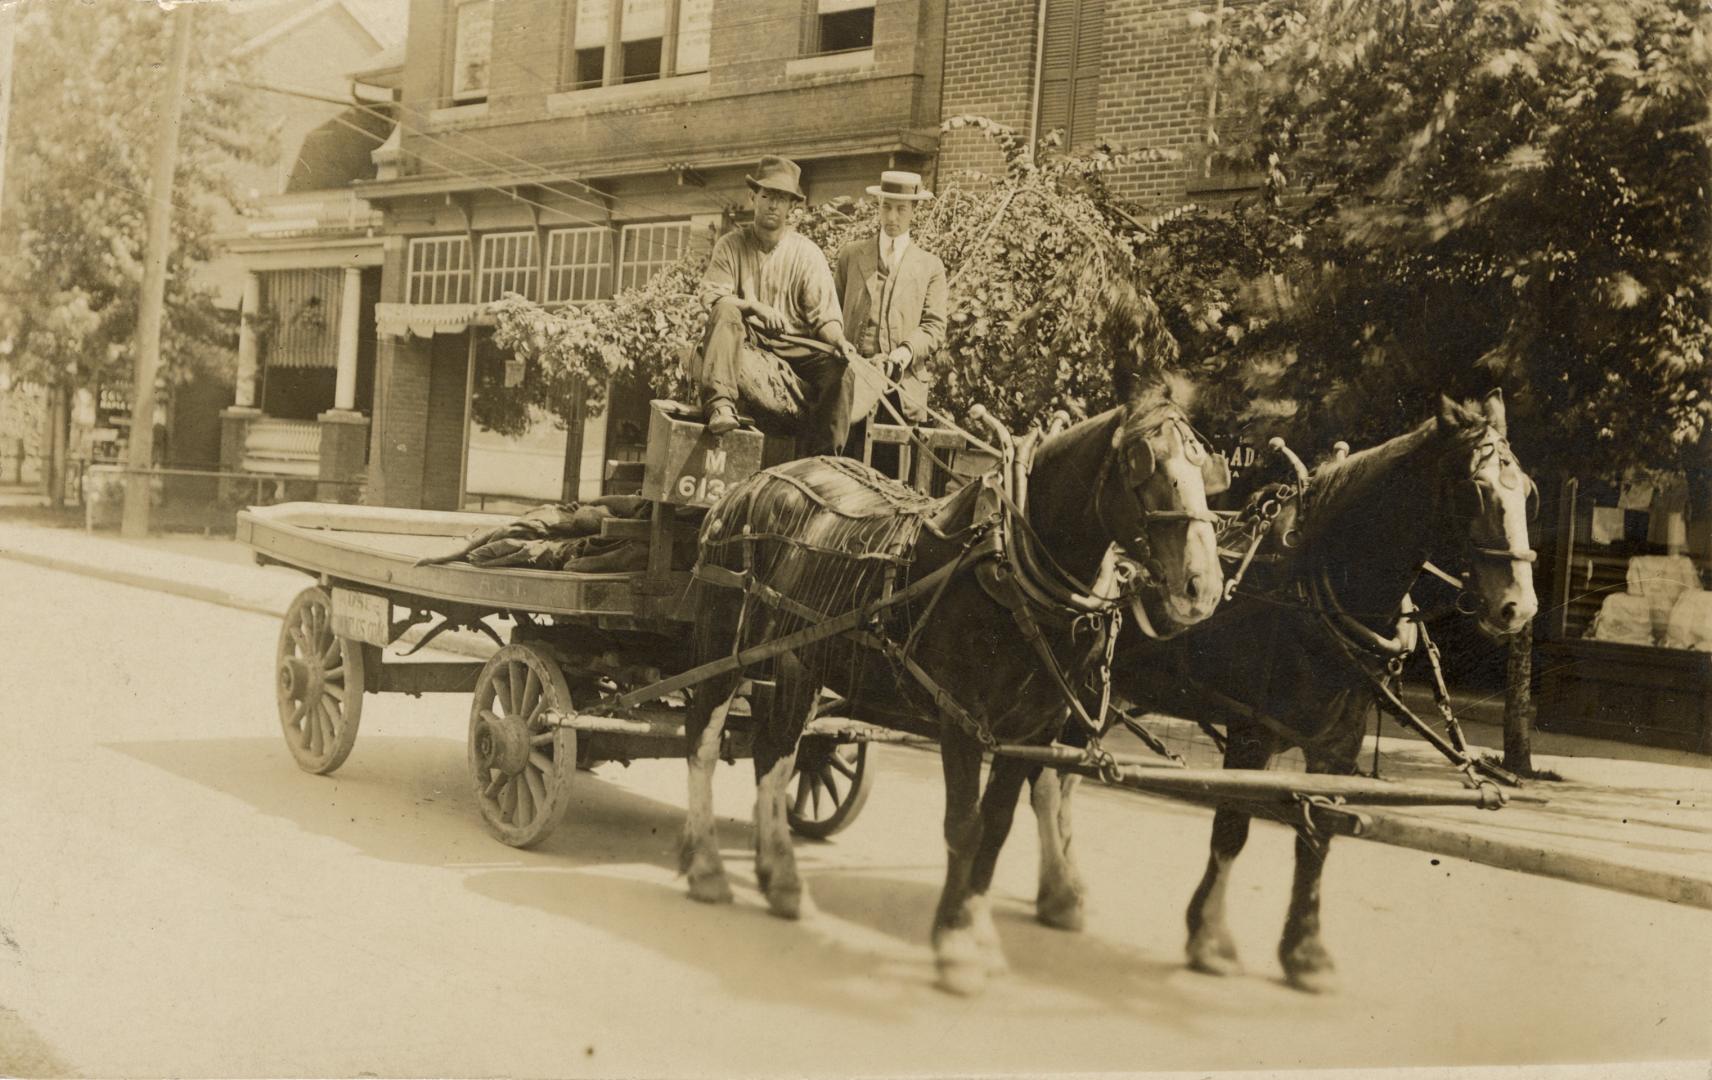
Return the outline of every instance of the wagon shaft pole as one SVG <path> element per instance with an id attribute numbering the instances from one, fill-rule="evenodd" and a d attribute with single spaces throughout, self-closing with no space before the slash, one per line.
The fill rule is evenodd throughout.
<path id="1" fill-rule="evenodd" d="M 1246 776 L 1240 771 L 1208 770 L 1164 770 L 1122 766 L 1116 770 L 1116 783 L 1144 792 L 1202 802 L 1294 805 L 1302 797 L 1338 798 L 1353 804 L 1378 805 L 1463 805 L 1495 810 L 1509 801 L 1545 802 L 1540 796 L 1508 796 L 1494 785 L 1484 784 L 1475 789 L 1389 783 L 1358 777 L 1313 774 L 1288 775 L 1258 772 Z"/>

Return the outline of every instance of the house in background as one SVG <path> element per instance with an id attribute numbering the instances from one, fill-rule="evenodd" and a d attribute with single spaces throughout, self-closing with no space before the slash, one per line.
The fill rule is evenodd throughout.
<path id="1" fill-rule="evenodd" d="M 221 469 L 294 476 L 315 482 L 317 497 L 350 499 L 358 493 L 366 464 L 375 354 L 373 308 L 380 291 L 380 215 L 354 194 L 352 183 L 377 176 L 375 154 L 390 135 L 406 16 L 405 0 L 256 0 L 236 5 L 235 17 L 253 21 L 256 31 L 241 48 L 255 56 L 255 83 L 268 113 L 257 121 L 274 126 L 282 151 L 278 165 L 252 168 L 246 177 L 255 206 L 249 213 L 223 221 L 218 241 L 223 254 L 205 273 L 241 315 L 236 378 L 212 441 L 212 454 Z"/>

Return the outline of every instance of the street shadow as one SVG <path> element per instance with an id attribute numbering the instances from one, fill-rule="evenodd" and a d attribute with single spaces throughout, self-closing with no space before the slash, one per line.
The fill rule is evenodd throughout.
<path id="1" fill-rule="evenodd" d="M 1267 978 L 1218 980 L 1196 975 L 1178 958 L 1165 959 L 1120 941 L 1088 933 L 1071 933 L 1048 927 L 1034 920 L 1032 902 L 995 895 L 994 920 L 1010 971 L 998 978 L 1051 988 L 1119 1015 L 1140 1016 L 1192 1034 L 1217 1033 L 1253 1014 L 1253 992 L 1231 994 L 1237 986 L 1283 989 Z M 822 912 L 926 948 L 940 887 L 935 883 L 857 872 L 808 875 L 811 892 Z M 1285 990 L 1278 995 L 1280 1006 L 1288 1010 L 1296 992 Z"/>
<path id="2" fill-rule="evenodd" d="M 685 813 L 681 807 L 623 789 L 589 772 L 578 772 L 571 786 L 571 804 L 560 826 L 535 848 L 523 851 L 504 845 L 485 831 L 469 785 L 463 744 L 448 738 L 386 736 L 360 743 L 349 761 L 334 776 L 316 776 L 300 771 L 276 737 L 109 742 L 104 747 L 235 799 L 268 816 L 290 821 L 304 831 L 348 844 L 364 854 L 387 861 L 426 866 L 458 865 L 581 866 L 646 864 L 676 870 L 676 842 Z M 723 817 L 719 823 L 723 842 L 736 846 L 753 846 L 748 824 Z"/>

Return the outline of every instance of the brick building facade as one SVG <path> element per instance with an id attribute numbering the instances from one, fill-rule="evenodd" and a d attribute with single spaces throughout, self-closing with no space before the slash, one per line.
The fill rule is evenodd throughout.
<path id="1" fill-rule="evenodd" d="M 1203 31 L 1190 26 L 1190 15 L 1211 6 L 1176 0 L 951 0 L 947 21 L 943 114 L 978 114 L 1039 138 L 1052 130 L 1067 131 L 1074 146 L 1103 141 L 1123 147 L 1169 149 L 1181 155 L 1175 161 L 1139 164 L 1117 171 L 1110 180 L 1118 193 L 1151 206 L 1168 207 L 1240 184 L 1243 178 L 1205 168 L 1212 58 Z M 937 170 L 948 178 L 965 171 L 992 172 L 1002 167 L 999 154 L 981 134 L 951 131 L 941 145 Z"/>
<path id="2" fill-rule="evenodd" d="M 978 113 L 1027 133 L 1064 126 L 1077 144 L 1101 140 L 1178 149 L 1180 161 L 1132 168 L 1114 178 L 1119 191 L 1150 203 L 1175 204 L 1198 188 L 1210 59 L 1180 0 L 412 0 L 397 131 L 377 154 L 381 178 L 358 186 L 360 195 L 383 212 L 385 241 L 368 499 L 379 504 L 441 508 L 495 507 L 598 494 L 618 463 L 638 456 L 646 395 L 616 385 L 602 414 L 539 418 L 524 436 L 500 436 L 472 420 L 472 398 L 502 364 L 482 324 L 480 305 L 510 290 L 547 304 L 602 300 L 713 237 L 748 205 L 743 175 L 763 153 L 782 153 L 800 161 L 811 201 L 858 194 L 885 168 L 917 169 L 935 183 L 965 170 L 995 171 L 1001 159 L 978 134 L 938 131 L 944 116 Z"/>
<path id="3" fill-rule="evenodd" d="M 744 176 L 763 153 L 784 153 L 800 161 L 811 199 L 860 194 L 887 167 L 927 169 L 937 148 L 945 0 L 631 0 L 412 0 L 399 129 L 380 153 L 385 178 L 359 186 L 364 198 L 384 211 L 385 253 L 369 499 L 388 505 L 497 507 L 599 493 L 618 462 L 638 458 L 647 398 L 637 388 L 615 386 L 606 411 L 554 420 L 542 415 L 524 436 L 501 436 L 470 420 L 472 394 L 504 359 L 494 354 L 478 308 L 510 290 L 550 304 L 601 300 L 711 239 L 748 204 Z"/>

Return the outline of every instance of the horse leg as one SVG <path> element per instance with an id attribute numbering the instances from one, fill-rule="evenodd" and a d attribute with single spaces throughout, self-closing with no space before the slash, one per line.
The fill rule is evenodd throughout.
<path id="1" fill-rule="evenodd" d="M 1079 775 L 1038 769 L 1031 779 L 1031 800 L 1039 834 L 1040 860 L 1036 918 L 1045 925 L 1073 932 L 1082 930 L 1084 925 L 1085 886 L 1075 862 L 1072 848 L 1071 797 Z"/>
<path id="2" fill-rule="evenodd" d="M 757 782 L 756 816 L 756 878 L 774 915 L 795 920 L 813 909 L 798 873 L 787 817 L 787 788 L 794 771 L 801 735 L 815 708 L 820 686 L 801 673 L 800 666 L 781 656 L 772 702 L 765 717 L 756 717 L 753 753 Z"/>
<path id="3" fill-rule="evenodd" d="M 1336 989 L 1335 966 L 1321 939 L 1320 900 L 1322 875 L 1332 836 L 1311 833 L 1299 825 L 1296 830 L 1295 857 L 1291 898 L 1278 953 L 1288 984 L 1309 993 L 1327 993 Z M 1371 703 L 1364 694 L 1345 691 L 1344 701 L 1334 703 L 1330 721 L 1340 725 L 1337 744 L 1306 754 L 1308 773 L 1353 775 Z"/>
<path id="4" fill-rule="evenodd" d="M 999 854 L 1011 828 L 1021 787 L 1030 774 L 1038 772 L 1038 767 L 1018 759 L 995 755 L 980 803 L 981 832 L 970 871 L 971 901 L 980 901 L 972 911 L 976 943 L 983 949 L 989 974 L 1001 974 L 1008 970 L 1001 943 L 991 919 L 989 895 Z"/>
<path id="5" fill-rule="evenodd" d="M 1192 897 L 1186 916 L 1189 933 L 1187 955 L 1190 968 L 1199 972 L 1221 976 L 1241 971 L 1241 964 L 1226 920 L 1225 901 L 1232 865 L 1246 843 L 1250 824 L 1250 815 L 1231 809 L 1221 808 L 1215 811 L 1209 860 L 1202 879 Z M 1262 769 L 1272 756 L 1273 748 L 1270 738 L 1258 732 L 1245 730 L 1232 723 L 1223 766 L 1232 769 Z"/>
<path id="6" fill-rule="evenodd" d="M 710 903 L 731 902 L 732 896 L 719 852 L 713 807 L 712 778 L 718 762 L 721 737 L 732 699 L 740 680 L 736 674 L 707 681 L 693 691 L 686 715 L 685 727 L 688 749 L 688 811 L 680 848 L 680 873 L 688 875 L 690 895 L 695 900 Z"/>
<path id="7" fill-rule="evenodd" d="M 987 897 L 971 891 L 972 873 L 983 825 L 978 803 L 982 752 L 978 742 L 947 725 L 941 738 L 942 764 L 945 781 L 944 835 L 947 847 L 947 879 L 935 915 L 932 937 L 941 988 L 957 994 L 972 995 L 981 992 L 990 973 L 989 949 L 982 942 L 995 939 Z"/>

